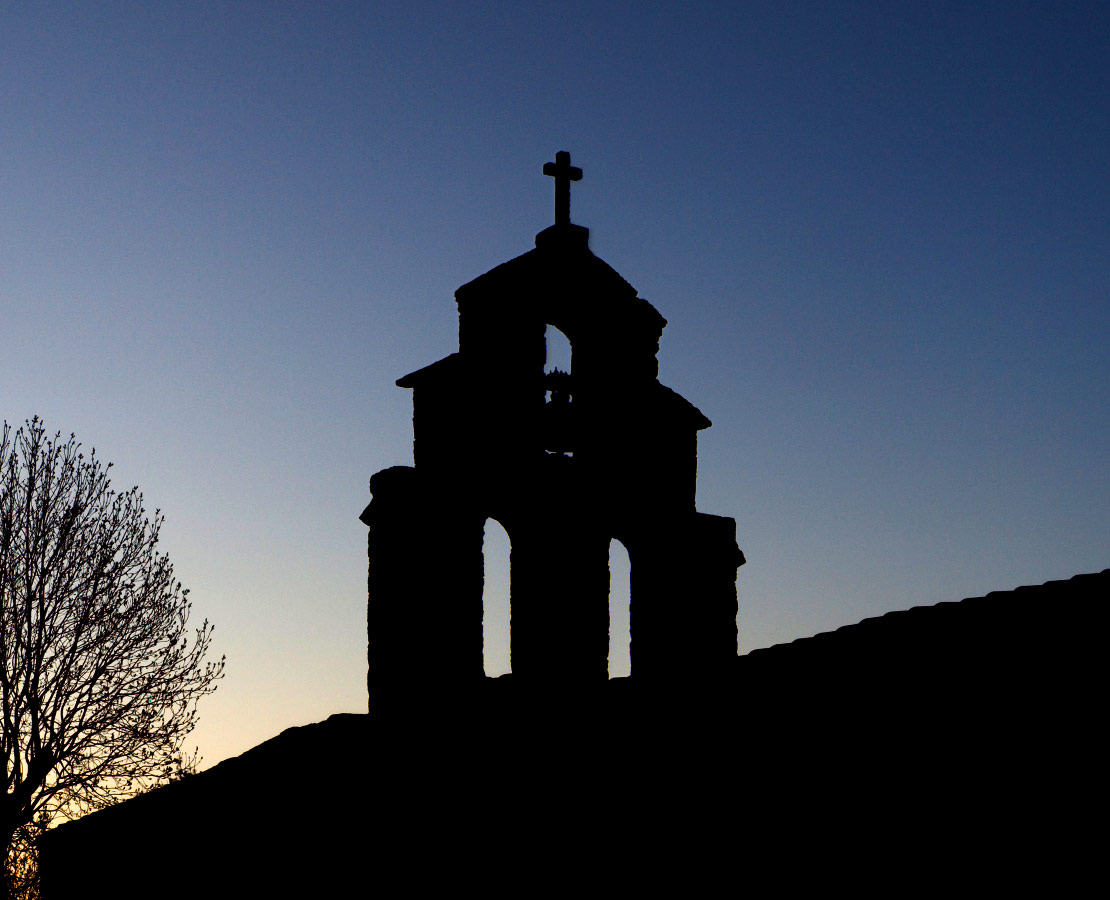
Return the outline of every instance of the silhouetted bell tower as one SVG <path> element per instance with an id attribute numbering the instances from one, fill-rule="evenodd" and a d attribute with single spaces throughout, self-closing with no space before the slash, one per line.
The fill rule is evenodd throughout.
<path id="1" fill-rule="evenodd" d="M 609 544 L 614 537 L 626 545 L 631 563 L 632 676 L 638 680 L 711 674 L 737 656 L 735 571 L 744 560 L 735 540 L 735 520 L 696 511 L 697 432 L 712 424 L 696 407 L 658 381 L 657 355 L 665 318 L 588 247 L 589 230 L 570 223 L 570 182 L 582 179 L 563 150 L 542 171 L 555 178 L 555 224 L 536 235 L 535 248 L 458 288 L 459 351 L 396 382 L 414 393 L 414 467 L 387 468 L 371 478 L 372 501 L 360 517 L 369 526 L 368 681 L 371 708 L 457 691 L 484 677 L 482 644 L 483 526 L 488 517 L 502 524 L 511 542 L 511 663 L 514 681 L 542 684 L 580 684 L 607 679 L 608 642 Z M 571 371 L 545 373 L 547 327 L 560 330 L 571 344 Z"/>

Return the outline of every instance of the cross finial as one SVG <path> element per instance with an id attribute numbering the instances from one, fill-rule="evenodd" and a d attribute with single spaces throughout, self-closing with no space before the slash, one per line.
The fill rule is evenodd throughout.
<path id="1" fill-rule="evenodd" d="M 543 167 L 543 174 L 555 178 L 555 226 L 570 225 L 570 182 L 581 180 L 582 176 L 582 169 L 570 165 L 570 153 L 566 151 L 558 151 L 555 155 L 555 162 L 546 162 Z"/>

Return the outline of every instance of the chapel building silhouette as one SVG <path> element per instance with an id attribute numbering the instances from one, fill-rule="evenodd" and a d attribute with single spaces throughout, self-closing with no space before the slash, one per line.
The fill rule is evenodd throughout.
<path id="1" fill-rule="evenodd" d="M 535 248 L 460 287 L 455 295 L 459 310 L 459 351 L 397 380 L 400 387 L 413 389 L 414 467 L 389 467 L 370 478 L 372 501 L 360 517 L 369 527 L 368 686 L 371 709 L 406 705 L 461 690 L 483 678 L 483 528 L 488 517 L 500 522 L 510 539 L 511 668 L 515 683 L 573 686 L 606 679 L 609 648 L 609 544 L 615 538 L 627 548 L 631 565 L 631 673 L 637 681 L 711 675 L 737 657 L 737 567 L 743 563 L 734 519 L 696 511 L 697 433 L 712 424 L 693 404 L 659 382 L 657 354 L 666 319 L 588 246 L 589 229 L 570 223 L 569 184 L 582 176 L 564 151 L 542 170 L 556 179 L 556 223 L 536 235 Z M 546 371 L 548 328 L 563 332 L 571 347 L 570 372 Z"/>
<path id="2" fill-rule="evenodd" d="M 1104 702 L 1104 611 L 1110 592 L 1110 569 L 953 602 L 903 609 L 737 657 L 735 523 L 695 510 L 696 436 L 709 420 L 658 381 L 655 357 L 664 319 L 587 246 L 587 231 L 569 223 L 569 156 L 556 155 L 557 223 L 537 236 L 536 248 L 459 289 L 460 351 L 399 381 L 415 391 L 415 466 L 385 469 L 371 479 L 373 499 L 361 517 L 369 527 L 369 712 L 293 728 L 209 769 L 49 830 L 40 840 L 41 896 L 50 900 L 108 892 L 119 899 L 196 894 L 197 878 L 166 880 L 167 848 L 198 847 L 210 896 L 341 896 L 355 885 L 395 892 L 443 893 L 488 882 L 492 864 L 503 884 L 586 884 L 622 860 L 621 886 L 638 893 L 709 894 L 736 877 L 736 847 L 755 848 L 759 871 L 774 874 L 803 858 L 850 857 L 866 846 L 859 877 L 884 885 L 925 872 L 943 886 L 971 879 L 1013 893 L 1078 896 L 1094 878 L 1076 860 L 1101 859 L 1089 812 L 1104 770 L 1098 727 Z M 484 678 L 482 646 L 483 523 L 499 520 L 511 538 L 512 677 Z M 610 680 L 601 690 L 573 690 L 606 678 L 609 539 L 624 541 L 632 564 L 633 678 Z M 562 330 L 572 344 L 572 372 L 544 375 L 545 325 Z M 315 783 L 342 788 L 290 790 L 290 760 L 315 760 Z"/>

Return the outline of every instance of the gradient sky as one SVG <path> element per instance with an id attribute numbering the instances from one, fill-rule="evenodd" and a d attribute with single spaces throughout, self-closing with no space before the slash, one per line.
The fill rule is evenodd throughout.
<path id="1" fill-rule="evenodd" d="M 162 543 L 229 663 L 220 691 L 203 704 L 195 741 L 209 765 L 290 727 L 365 708 L 365 528 L 358 520 L 375 470 L 411 461 L 411 395 L 393 381 L 457 348 L 455 287 L 529 248 L 552 219 L 552 184 L 539 169 L 564 148 L 586 175 L 573 189 L 572 219 L 591 228 L 592 246 L 666 316 L 659 376 L 715 422 L 699 441 L 699 509 L 736 518 L 748 564 L 739 571 L 741 652 L 834 628 L 874 614 L 1099 570 L 1110 565 L 1110 5 L 1099 3 L 810 2 L 648 3 L 191 2 L 11 3 L 0 12 L 0 322 L 4 351 L 0 417 L 17 424 L 35 413 L 113 462 L 117 487 L 138 486 L 167 516 Z"/>

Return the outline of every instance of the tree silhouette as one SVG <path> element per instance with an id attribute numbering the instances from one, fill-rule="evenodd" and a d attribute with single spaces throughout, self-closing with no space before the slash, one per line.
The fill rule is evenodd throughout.
<path id="1" fill-rule="evenodd" d="M 0 795 L 0 848 L 6 863 L 0 898 L 7 897 L 20 860 L 12 861 L 13 841 L 31 825 L 40 829 L 59 817 L 72 818 L 143 791 L 181 771 L 181 744 L 196 722 L 196 701 L 214 690 L 225 662 L 205 662 L 213 630 L 207 621 L 188 635 L 189 593 L 175 580 L 169 558 L 155 551 L 163 518 L 158 510 L 148 518 L 137 487 L 119 494 L 111 489 L 107 469 L 91 451 L 87 459 L 73 436 L 49 438 L 37 416 L 14 432 L 5 422 L 0 442 L 0 750 L 5 790 Z"/>
<path id="2" fill-rule="evenodd" d="M 39 879 L 37 843 L 39 837 L 45 832 L 47 823 L 44 817 L 40 817 L 16 829 L 9 845 L 2 874 L 3 886 L 0 890 L 4 896 L 17 900 L 39 900 Z"/>

